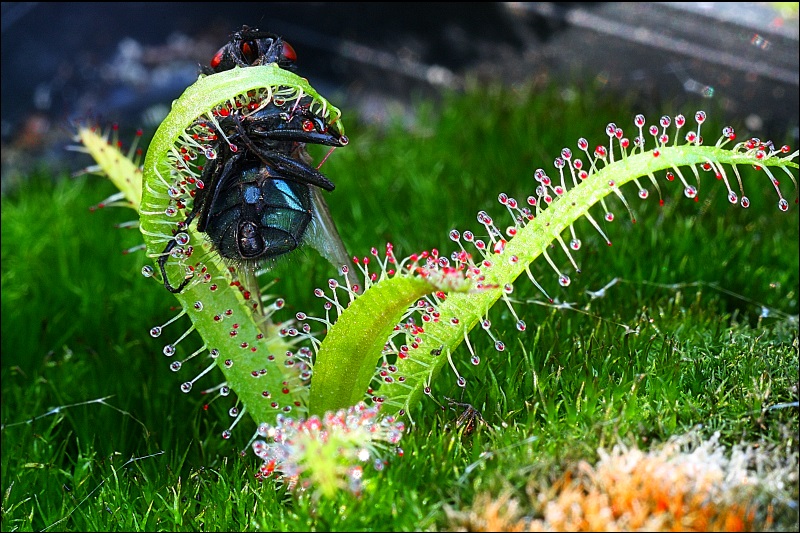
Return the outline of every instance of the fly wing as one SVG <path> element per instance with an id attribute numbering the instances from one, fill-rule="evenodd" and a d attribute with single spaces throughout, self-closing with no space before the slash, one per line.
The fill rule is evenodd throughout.
<path id="1" fill-rule="evenodd" d="M 332 218 L 328 207 L 322 192 L 318 187 L 311 187 L 313 214 L 312 220 L 307 233 L 307 242 L 334 266 L 341 275 L 342 267 L 350 264 L 351 260 L 346 248 L 340 236 L 335 223 Z M 359 288 L 358 293 L 362 292 L 364 285 L 357 276 L 354 268 L 349 267 L 346 276 L 351 286 L 357 285 Z"/>
<path id="2" fill-rule="evenodd" d="M 351 264 L 351 257 L 348 253 L 339 233 L 321 189 L 317 187 L 311 186 L 312 219 L 307 231 L 305 242 L 315 249 L 336 268 L 338 273 L 342 275 L 342 267 Z M 364 285 L 359 279 L 354 268 L 350 267 L 345 275 L 351 287 L 358 286 L 358 293 L 363 292 Z M 302 144 L 292 155 L 309 166 L 313 162 Z"/>

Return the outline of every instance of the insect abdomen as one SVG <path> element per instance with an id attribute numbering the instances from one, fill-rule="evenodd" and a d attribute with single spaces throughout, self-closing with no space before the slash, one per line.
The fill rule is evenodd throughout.
<path id="1" fill-rule="evenodd" d="M 258 260 L 271 259 L 292 251 L 298 247 L 312 217 L 310 192 L 307 185 L 295 182 L 269 177 L 269 167 L 261 167 L 243 171 L 238 181 L 232 182 L 222 196 L 225 200 L 211 208 L 205 230 L 222 257 L 235 260 Z"/>

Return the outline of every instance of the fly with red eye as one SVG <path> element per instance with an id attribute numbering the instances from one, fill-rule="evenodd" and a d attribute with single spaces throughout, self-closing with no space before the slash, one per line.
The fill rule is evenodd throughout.
<path id="1" fill-rule="evenodd" d="M 237 66 L 245 67 L 276 63 L 283 69 L 293 69 L 297 60 L 296 52 L 291 45 L 275 34 L 258 30 L 244 25 L 241 30 L 234 33 L 228 43 L 218 50 L 210 62 L 209 67 L 201 66 L 203 74 L 211 74 L 232 69 Z"/>
<path id="2" fill-rule="evenodd" d="M 305 149 L 307 143 L 339 147 L 348 144 L 348 138 L 341 133 L 339 125 L 311 111 L 311 98 L 306 96 L 294 101 L 274 100 L 251 110 L 246 106 L 229 109 L 211 124 L 201 117 L 197 125 L 212 131 L 217 140 L 207 152 L 200 180 L 205 186 L 197 190 L 184 221 L 178 224 L 177 235 L 197 219 L 197 232 L 204 233 L 217 253 L 226 261 L 254 271 L 308 242 L 337 267 L 345 266 L 349 257 L 320 191 L 332 191 L 335 185 L 314 167 Z M 296 56 L 294 50 L 277 35 L 245 27 L 232 35 L 230 42 L 221 48 L 203 72 L 210 75 L 227 70 L 277 63 L 279 67 L 293 66 Z M 190 257 L 192 248 L 183 249 L 176 236 L 167 245 L 158 260 L 165 287 L 173 293 L 180 293 L 194 277 L 190 274 L 174 287 L 168 278 L 165 265 L 173 257 Z M 352 285 L 357 285 L 359 281 L 350 275 Z"/>

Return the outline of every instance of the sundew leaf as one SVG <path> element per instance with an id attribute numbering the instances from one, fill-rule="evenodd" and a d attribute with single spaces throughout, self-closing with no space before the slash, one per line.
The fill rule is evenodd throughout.
<path id="1" fill-rule="evenodd" d="M 164 252 L 166 244 L 177 238 L 182 240 L 178 252 L 185 252 L 194 243 L 194 252 L 179 254 L 177 264 L 169 264 L 170 274 L 178 270 L 196 278 L 177 297 L 185 314 L 191 318 L 193 326 L 164 347 L 164 354 L 171 358 L 176 352 L 176 345 L 197 329 L 204 342 L 202 352 L 211 359 L 209 365 L 193 379 L 183 383 L 181 389 L 185 392 L 192 390 L 194 383 L 216 365 L 222 369 L 226 381 L 218 388 L 224 395 L 232 388 L 238 395 L 245 408 L 237 411 L 239 418 L 247 411 L 259 422 L 274 421 L 278 413 L 304 413 L 307 388 L 302 382 L 299 368 L 283 364 L 293 344 L 268 319 L 268 314 L 238 280 L 236 272 L 213 252 L 203 236 L 192 227 L 180 227 L 181 213 L 191 206 L 191 191 L 198 186 L 199 166 L 204 160 L 203 146 L 192 136 L 192 127 L 200 120 L 213 120 L 214 114 L 223 108 L 256 101 L 260 104 L 279 98 L 288 101 L 310 96 L 312 109 L 340 128 L 339 110 L 329 104 L 302 78 L 273 64 L 243 69 L 238 68 L 201 78 L 173 103 L 172 110 L 156 132 L 145 159 L 143 176 L 137 165 L 90 128 L 80 127 L 78 137 L 97 164 L 97 170 L 106 174 L 122 192 L 129 205 L 140 212 L 140 226 L 147 248 L 148 256 L 158 259 Z M 162 336 L 162 325 L 151 329 L 153 337 Z M 190 256 L 200 259 L 190 267 L 186 260 Z M 171 364 L 174 371 L 180 369 L 182 362 L 176 361 Z"/>
<path id="2" fill-rule="evenodd" d="M 581 247 L 572 226 L 582 217 L 587 218 L 607 242 L 612 245 L 589 212 L 596 204 L 603 205 L 607 222 L 613 219 L 603 200 L 612 192 L 628 207 L 621 187 L 631 182 L 637 185 L 639 198 L 646 199 L 649 193 L 637 180 L 645 176 L 658 188 L 655 173 L 666 171 L 667 181 L 684 187 L 685 197 L 697 197 L 701 172 L 710 172 L 726 184 L 729 203 L 749 207 L 749 199 L 745 196 L 738 165 L 757 166 L 772 181 L 779 197 L 778 210 L 787 211 L 790 204 L 782 195 L 773 171 L 786 173 L 797 186 L 790 169 L 797 169 L 797 152 L 790 154 L 787 146 L 777 149 L 770 143 L 752 139 L 729 148 L 724 147 L 736 137 L 732 129 L 726 128 L 715 147 L 700 146 L 700 134 L 690 131 L 686 138 L 687 144 L 667 146 L 663 135 L 652 150 L 645 150 L 642 132 L 645 117 L 637 116 L 635 122 L 640 132 L 635 148 L 628 150 L 630 144 L 615 125 L 609 125 L 610 147 L 599 146 L 592 155 L 584 138 L 577 143 L 589 158 L 586 164 L 578 162 L 567 148 L 556 161 L 559 178 L 550 178 L 540 169 L 534 174 L 540 185 L 527 202 L 533 209 L 521 209 L 516 200 L 501 196 L 501 203 L 517 214 L 516 224 L 503 235 L 487 213 L 481 212 L 478 217 L 489 236 L 489 242 L 484 242 L 465 232 L 463 243 L 475 245 L 474 256 L 462 246 L 462 235 L 453 229 L 451 239 L 459 243 L 455 268 L 475 283 L 474 290 L 429 298 L 430 310 L 420 315 L 426 321 L 413 338 L 400 332 L 391 344 L 401 345 L 401 349 L 387 355 L 387 327 L 368 329 L 368 325 L 379 316 L 368 317 L 366 309 L 376 313 L 393 284 L 402 285 L 416 271 L 399 269 L 396 275 L 369 289 L 340 314 L 339 320 L 347 324 L 345 331 L 358 333 L 355 343 L 342 343 L 341 332 L 322 341 L 316 363 L 317 367 L 332 368 L 338 360 L 361 361 L 362 368 L 349 370 L 362 381 L 370 366 L 382 356 L 398 356 L 390 375 L 373 373 L 381 387 L 375 392 L 367 391 L 367 396 L 384 405 L 387 413 L 407 414 L 448 362 L 456 373 L 459 387 L 468 385 L 453 363 L 452 353 L 477 325 L 491 335 L 498 351 L 505 350 L 505 344 L 492 335 L 488 311 L 502 298 L 516 318 L 509 298 L 515 281 L 524 273 L 530 274 L 529 265 L 542 255 L 556 271 L 563 286 L 570 284 L 569 278 L 557 269 L 546 251 L 557 243 L 575 266 L 571 253 Z M 316 374 L 312 386 L 317 391 L 335 390 L 345 371 Z M 675 121 L 678 129 L 686 123 L 680 114 Z M 697 112 L 698 125 L 705 121 L 705 113 Z M 661 117 L 663 129 L 670 124 L 669 117 Z M 526 324 L 517 318 L 517 328 L 523 332 Z M 472 364 L 479 364 L 480 358 L 472 352 Z M 691 184 L 685 176 L 695 176 L 697 185 Z M 358 392 L 353 390 L 351 401 L 359 399 Z M 562 235 L 570 231 L 569 246 Z M 354 349 L 359 351 L 358 357 L 349 355 Z M 738 181 L 740 192 L 732 190 Z M 328 400 L 321 405 L 334 405 Z"/>

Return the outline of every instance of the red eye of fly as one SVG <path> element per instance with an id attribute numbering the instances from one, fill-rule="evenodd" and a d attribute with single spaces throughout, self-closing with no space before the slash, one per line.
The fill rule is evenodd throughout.
<path id="1" fill-rule="evenodd" d="M 241 43 L 241 51 L 243 56 L 247 62 L 251 64 L 258 59 L 258 48 L 255 42 L 251 41 Z"/>
<path id="2" fill-rule="evenodd" d="M 283 40 L 282 55 L 283 57 L 292 62 L 297 62 L 297 57 L 296 53 L 294 49 L 290 44 Z"/>
<path id="3" fill-rule="evenodd" d="M 218 67 L 222 60 L 225 48 L 223 47 L 218 50 L 210 62 L 210 67 L 214 68 Z"/>

